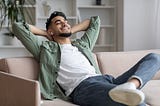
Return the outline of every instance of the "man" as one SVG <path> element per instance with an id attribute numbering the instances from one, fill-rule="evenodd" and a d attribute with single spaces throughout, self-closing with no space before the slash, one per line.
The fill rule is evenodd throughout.
<path id="1" fill-rule="evenodd" d="M 145 98 L 144 94 L 140 90 L 144 85 L 148 81 L 153 77 L 160 67 L 160 56 L 152 53 L 147 55 L 143 58 L 133 67 L 128 71 L 122 75 L 117 78 L 113 78 L 112 76 L 108 75 L 101 75 L 98 67 L 92 55 L 92 50 L 94 46 L 98 36 L 100 28 L 100 20 L 98 16 L 88 19 L 72 27 L 68 23 L 65 14 L 61 12 L 55 11 L 50 16 L 46 23 L 46 31 L 24 23 L 15 23 L 13 26 L 13 30 L 18 39 L 20 39 L 24 45 L 33 55 L 40 65 L 39 81 L 42 94 L 44 98 L 51 100 L 55 98 L 60 98 L 66 100 L 71 97 L 73 103 L 84 106 L 117 106 L 134 105 L 145 106 L 144 100 Z M 70 37 L 73 33 L 79 32 L 80 31 L 86 31 L 81 38 L 71 42 Z M 38 34 L 47 37 L 49 41 L 40 42 L 34 34 Z"/>

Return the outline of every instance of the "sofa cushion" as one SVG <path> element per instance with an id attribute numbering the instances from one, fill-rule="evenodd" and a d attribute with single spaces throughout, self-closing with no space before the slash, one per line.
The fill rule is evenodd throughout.
<path id="1" fill-rule="evenodd" d="M 160 80 L 152 80 L 148 82 L 142 89 L 143 93 L 144 92 L 146 99 L 146 103 L 150 105 L 151 106 L 160 106 L 159 95 L 160 97 Z"/>
<path id="2" fill-rule="evenodd" d="M 53 101 L 47 100 L 43 100 L 43 103 L 42 101 L 41 106 L 79 106 L 72 103 L 68 102 L 67 102 L 63 100 L 59 99 L 54 99 Z"/>
<path id="3" fill-rule="evenodd" d="M 36 80 L 38 75 L 39 67 L 39 66 L 36 60 L 32 57 L 18 57 L 14 58 L 10 58 L 0 59 L 0 70 L 4 72 L 10 73 L 18 76 L 30 79 Z"/>

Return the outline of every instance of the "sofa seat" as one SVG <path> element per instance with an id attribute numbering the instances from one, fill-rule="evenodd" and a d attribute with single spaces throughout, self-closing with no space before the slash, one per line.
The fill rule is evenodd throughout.
<path id="1" fill-rule="evenodd" d="M 74 104 L 73 103 L 64 101 L 60 99 L 56 99 L 52 101 L 48 100 L 43 100 L 43 103 L 42 101 L 41 106 L 79 106 Z"/>

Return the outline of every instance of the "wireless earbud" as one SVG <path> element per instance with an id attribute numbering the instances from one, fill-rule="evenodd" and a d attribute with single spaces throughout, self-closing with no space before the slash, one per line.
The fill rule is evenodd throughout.
<path id="1" fill-rule="evenodd" d="M 53 35 L 53 32 L 49 33 L 52 35 Z"/>

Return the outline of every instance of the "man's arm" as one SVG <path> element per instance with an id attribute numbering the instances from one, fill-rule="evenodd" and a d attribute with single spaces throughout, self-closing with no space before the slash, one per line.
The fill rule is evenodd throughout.
<path id="1" fill-rule="evenodd" d="M 37 36 L 30 31 L 30 28 L 28 24 L 20 22 L 15 22 L 12 26 L 13 32 L 14 34 L 22 43 L 30 52 L 38 61 L 39 59 L 40 47 L 42 43 L 43 42 L 39 40 Z"/>
<path id="2" fill-rule="evenodd" d="M 99 16 L 94 16 L 90 18 L 90 21 L 88 26 L 87 27 L 86 31 L 82 37 L 81 36 L 81 41 L 83 42 L 87 42 L 85 43 L 89 45 L 87 46 L 92 50 L 95 44 L 99 34 L 100 28 L 100 20 Z"/>
<path id="3" fill-rule="evenodd" d="M 49 35 L 48 35 L 47 31 L 34 26 L 29 24 L 30 31 L 34 34 L 37 35 L 45 37 L 49 40 L 52 40 L 52 37 Z"/>
<path id="4" fill-rule="evenodd" d="M 29 25 L 31 32 L 37 35 L 43 36 L 47 36 L 47 32 L 45 30 L 41 29 L 29 24 Z"/>
<path id="5" fill-rule="evenodd" d="M 88 19 L 86 20 L 85 20 L 78 24 L 74 25 L 71 29 L 71 33 L 74 33 L 82 31 L 86 31 L 88 29 L 90 22 L 90 20 Z"/>

